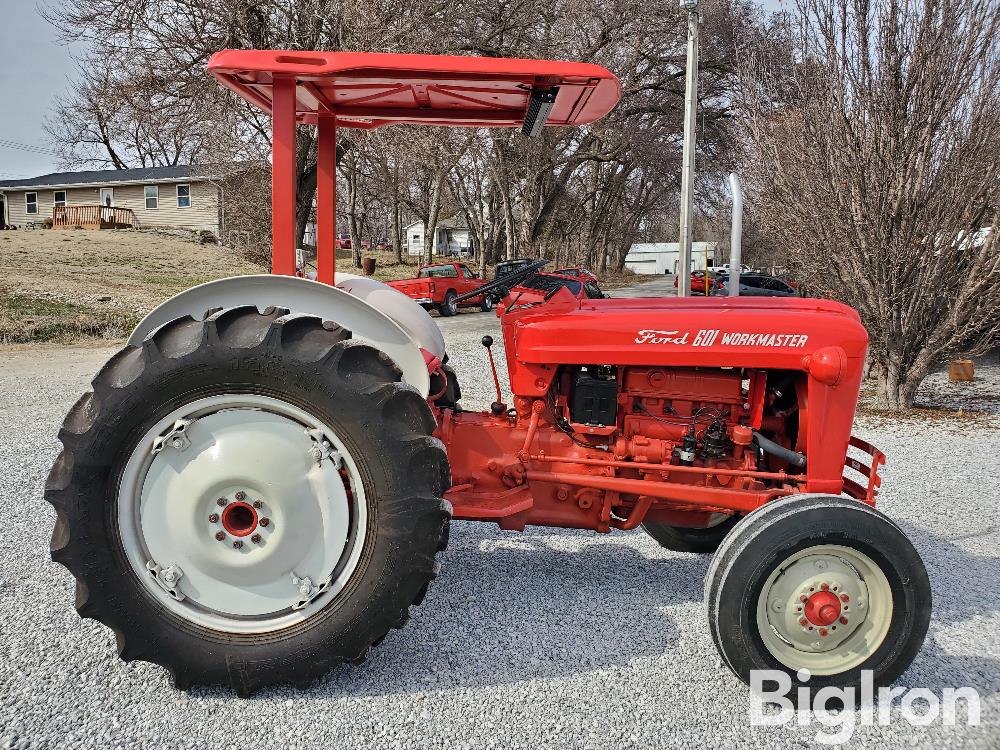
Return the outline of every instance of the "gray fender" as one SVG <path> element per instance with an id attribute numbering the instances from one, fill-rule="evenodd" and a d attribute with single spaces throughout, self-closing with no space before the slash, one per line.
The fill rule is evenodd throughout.
<path id="1" fill-rule="evenodd" d="M 291 312 L 312 315 L 340 324 L 351 331 L 354 339 L 371 345 L 387 354 L 401 369 L 404 381 L 426 397 L 430 386 L 428 370 L 419 348 L 425 348 L 436 356 L 443 357 L 444 347 L 440 332 L 440 353 L 420 342 L 389 315 L 376 308 L 374 303 L 336 287 L 297 277 L 272 275 L 252 275 L 222 279 L 193 287 L 172 297 L 150 312 L 139 324 L 128 339 L 128 345 L 139 346 L 152 333 L 168 322 L 188 315 L 200 321 L 208 309 L 252 305 L 262 311 L 271 306 L 288 308 Z M 393 289 L 395 296 L 406 300 L 433 324 L 433 320 L 421 307 Z M 408 307 L 402 306 L 404 312 L 413 312 Z M 401 314 L 394 307 L 394 314 Z"/>
<path id="2" fill-rule="evenodd" d="M 445 353 L 445 342 L 439 326 L 424 308 L 409 297 L 388 285 L 370 278 L 352 274 L 337 272 L 336 277 L 336 286 L 365 301 L 392 319 L 417 342 L 419 346 L 443 361 Z"/>

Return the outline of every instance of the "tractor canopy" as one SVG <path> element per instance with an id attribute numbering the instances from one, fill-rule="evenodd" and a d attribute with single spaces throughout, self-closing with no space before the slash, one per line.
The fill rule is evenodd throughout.
<path id="1" fill-rule="evenodd" d="M 593 122 L 609 112 L 620 98 L 620 83 L 612 73 L 597 65 L 587 63 L 499 58 L 319 51 L 223 50 L 211 56 L 207 70 L 228 88 L 272 116 L 272 274 L 292 275 L 300 272 L 295 261 L 296 231 L 296 123 L 317 125 L 317 281 L 335 284 L 336 192 L 336 131 L 341 127 L 369 129 L 397 123 L 482 127 L 519 127 L 529 136 L 537 135 L 544 125 L 573 126 Z"/>
<path id="2" fill-rule="evenodd" d="M 319 114 L 334 114 L 338 127 L 372 128 L 395 123 L 465 126 L 520 127 L 536 112 L 546 111 L 540 124 L 570 126 L 591 123 L 608 113 L 618 101 L 621 89 L 617 78 L 603 67 L 588 63 L 500 58 L 344 52 L 253 50 L 223 50 L 212 56 L 207 68 L 221 83 L 270 114 L 273 109 L 273 83 L 276 78 L 296 81 L 295 109 L 297 122 L 316 124 Z"/>

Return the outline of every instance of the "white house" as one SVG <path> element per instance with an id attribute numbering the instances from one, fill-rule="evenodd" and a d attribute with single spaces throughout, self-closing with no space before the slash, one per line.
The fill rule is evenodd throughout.
<path id="1" fill-rule="evenodd" d="M 208 231 L 221 237 L 220 177 L 213 169 L 178 164 L 177 166 L 54 173 L 36 177 L 0 181 L 0 225 L 23 226 L 53 221 L 58 214 L 66 215 L 85 206 L 127 209 L 131 226 L 177 228 Z"/>
<path id="2" fill-rule="evenodd" d="M 463 217 L 456 216 L 448 219 L 439 220 L 436 229 L 432 251 L 433 255 L 450 256 L 472 255 L 473 250 L 471 233 Z M 423 222 L 418 221 L 404 227 L 405 241 L 408 254 L 412 256 L 422 256 L 425 252 Z"/>
<path id="3" fill-rule="evenodd" d="M 678 269 L 679 251 L 679 243 L 636 243 L 631 246 L 625 261 L 625 266 L 636 273 L 648 275 L 676 274 Z M 715 265 L 718 252 L 718 242 L 692 242 L 691 270 L 702 270 L 707 266 Z"/>

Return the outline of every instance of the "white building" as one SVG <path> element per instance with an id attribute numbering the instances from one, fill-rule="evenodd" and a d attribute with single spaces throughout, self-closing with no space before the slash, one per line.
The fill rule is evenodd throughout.
<path id="1" fill-rule="evenodd" d="M 471 233 L 463 217 L 456 216 L 451 218 L 438 221 L 432 251 L 433 255 L 448 256 L 458 256 L 471 255 L 473 251 Z M 405 242 L 408 254 L 412 256 L 422 256 L 425 252 L 423 223 L 418 221 L 404 227 Z"/>
<path id="2" fill-rule="evenodd" d="M 676 274 L 678 269 L 679 251 L 679 243 L 637 243 L 632 245 L 625 261 L 625 267 L 639 274 L 651 275 Z M 692 242 L 691 270 L 703 270 L 707 266 L 716 265 L 718 242 Z"/>

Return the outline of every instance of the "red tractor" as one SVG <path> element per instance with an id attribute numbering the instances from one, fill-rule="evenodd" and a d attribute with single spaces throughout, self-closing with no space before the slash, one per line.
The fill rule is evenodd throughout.
<path id="1" fill-rule="evenodd" d="M 522 128 L 529 137 L 545 126 L 588 124 L 607 113 L 619 99 L 619 80 L 597 65 L 526 60 L 294 51 L 222 51 L 212 58 L 208 69 L 226 86 L 273 116 L 273 275 L 221 279 L 183 292 L 149 313 L 70 411 L 59 434 L 63 446 L 46 483 L 46 498 L 58 512 L 50 553 L 77 578 L 76 610 L 114 630 L 120 656 L 164 665 L 178 686 L 225 683 L 242 695 L 275 683 L 307 684 L 337 664 L 360 661 L 425 598 L 453 519 L 489 521 L 511 531 L 537 525 L 607 532 L 641 527 L 666 549 L 715 555 L 704 587 L 711 635 L 727 666 L 745 682 L 756 669 L 781 669 L 806 688 L 855 685 L 869 669 L 878 685 L 896 680 L 920 649 L 930 618 L 930 591 L 924 565 L 902 531 L 874 508 L 883 454 L 850 435 L 868 342 L 856 312 L 838 303 L 810 299 L 589 299 L 559 288 L 531 302 L 507 301 L 500 319 L 513 398 L 504 400 L 494 366 L 497 399 L 485 413 L 460 409 L 460 390 L 437 325 L 420 305 L 371 279 L 335 274 L 335 153 L 338 127 L 373 128 L 398 123 Z M 298 124 L 318 126 L 318 281 L 294 276 L 295 132 Z M 513 288 L 522 277 L 490 282 Z"/>

